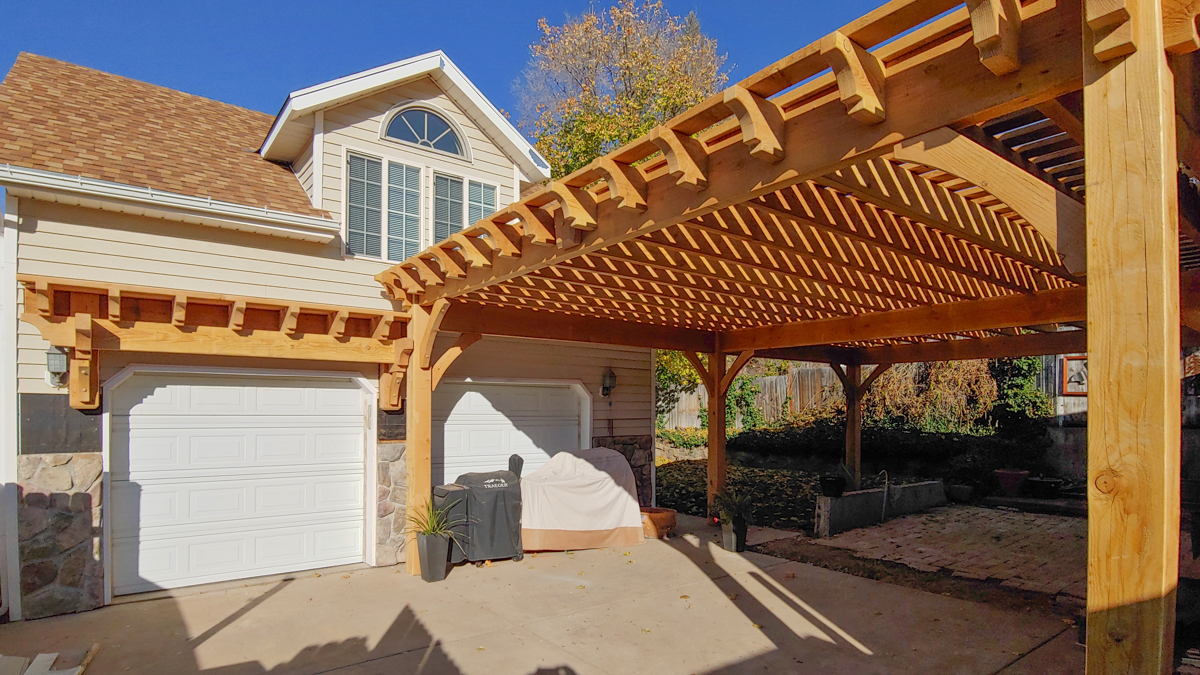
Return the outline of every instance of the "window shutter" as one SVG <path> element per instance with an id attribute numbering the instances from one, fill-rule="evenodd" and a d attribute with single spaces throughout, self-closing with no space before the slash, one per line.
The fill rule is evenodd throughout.
<path id="1" fill-rule="evenodd" d="M 382 165 L 380 161 L 349 154 L 347 161 L 347 251 L 353 255 L 380 256 L 382 240 L 381 232 L 382 186 Z"/>
<path id="2" fill-rule="evenodd" d="M 387 255 L 391 261 L 400 261 L 418 253 L 420 240 L 419 224 L 420 220 L 420 169 L 393 162 L 388 163 L 388 240 Z"/>

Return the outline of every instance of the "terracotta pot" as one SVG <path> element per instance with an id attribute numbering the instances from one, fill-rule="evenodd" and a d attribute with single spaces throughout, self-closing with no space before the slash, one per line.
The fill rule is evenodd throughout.
<path id="1" fill-rule="evenodd" d="M 650 507 L 641 507 L 641 517 L 645 538 L 662 539 L 674 530 L 676 523 L 676 511 L 671 509 Z"/>
<path id="2" fill-rule="evenodd" d="M 1029 475 L 1029 471 L 1021 470 L 1003 469 L 993 471 L 1000 485 L 1001 490 L 1004 495 L 1009 497 L 1013 497 L 1017 495 L 1022 485 Z"/>

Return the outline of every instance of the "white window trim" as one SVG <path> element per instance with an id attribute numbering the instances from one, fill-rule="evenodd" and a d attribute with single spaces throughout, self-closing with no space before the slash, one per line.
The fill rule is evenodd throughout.
<path id="1" fill-rule="evenodd" d="M 435 156 L 439 158 L 448 158 L 469 164 L 473 163 L 473 155 L 470 143 L 463 129 L 453 117 L 445 110 L 433 104 L 422 101 L 408 100 L 396 105 L 386 113 L 381 121 L 378 134 L 382 142 L 399 145 L 407 149 L 412 148 Z M 428 112 L 436 115 L 448 124 L 451 130 L 456 134 L 463 149 L 463 154 L 459 155 L 434 148 L 424 146 L 388 136 L 386 132 L 393 119 L 401 113 L 414 109 Z"/>
<path id="2" fill-rule="evenodd" d="M 342 237 L 343 258 L 391 263 L 401 262 L 402 259 L 393 260 L 389 256 L 387 231 L 388 201 L 388 166 L 390 162 L 400 164 L 417 169 L 420 176 L 420 189 L 418 214 L 420 235 L 417 247 L 422 250 L 428 245 L 425 240 L 426 206 L 423 196 L 425 191 L 424 178 L 426 167 L 402 159 L 390 157 L 343 145 L 341 169 L 342 178 L 341 203 Z M 364 254 L 356 254 L 349 250 L 348 237 L 349 186 L 348 159 L 352 155 L 381 162 L 381 220 L 380 225 L 381 247 L 381 255 L 377 257 Z"/>

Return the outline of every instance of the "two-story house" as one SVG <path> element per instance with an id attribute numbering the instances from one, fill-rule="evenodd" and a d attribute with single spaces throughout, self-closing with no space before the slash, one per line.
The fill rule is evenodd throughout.
<path id="1" fill-rule="evenodd" d="M 14 620 L 95 608 L 119 595 L 354 563 L 390 566 L 405 557 L 404 409 L 395 380 L 403 376 L 406 307 L 390 299 L 374 275 L 498 209 L 549 176 L 547 162 L 443 53 L 422 55 L 291 93 L 276 117 L 31 54 L 21 54 L 0 87 L 0 185 L 6 189 L 0 256 L 0 482 L 5 485 L 0 507 L 0 603 Z M 556 451 L 603 444 L 625 448 L 646 490 L 651 476 L 652 382 L 649 350 L 487 336 L 451 364 L 433 396 L 433 484 L 450 481 L 463 472 L 503 468 L 510 453 L 522 453 L 530 471 Z"/>

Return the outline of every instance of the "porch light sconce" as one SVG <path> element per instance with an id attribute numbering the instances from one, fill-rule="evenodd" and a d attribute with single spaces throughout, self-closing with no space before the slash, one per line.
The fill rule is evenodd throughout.
<path id="1" fill-rule="evenodd" d="M 66 384 L 66 379 L 69 369 L 69 357 L 67 349 L 59 346 L 51 346 L 46 353 L 46 366 L 51 382 L 54 386 L 61 387 Z"/>
<path id="2" fill-rule="evenodd" d="M 601 395 L 607 398 L 616 385 L 616 375 L 611 368 L 607 369 L 602 378 Z"/>

